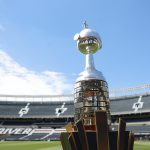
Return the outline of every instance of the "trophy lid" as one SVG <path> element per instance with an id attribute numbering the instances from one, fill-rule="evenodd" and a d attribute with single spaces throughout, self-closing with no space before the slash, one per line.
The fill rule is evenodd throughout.
<path id="1" fill-rule="evenodd" d="M 98 41 L 101 41 L 99 34 L 94 30 L 89 28 L 85 28 L 78 34 L 80 35 L 79 38 L 83 38 L 92 37 L 96 38 Z"/>

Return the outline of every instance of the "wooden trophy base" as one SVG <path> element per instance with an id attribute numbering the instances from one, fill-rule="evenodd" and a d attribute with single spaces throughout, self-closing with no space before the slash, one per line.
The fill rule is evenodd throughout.
<path id="1" fill-rule="evenodd" d="M 120 117 L 119 122 L 118 131 L 109 131 L 109 128 L 107 122 L 107 116 L 106 111 L 102 111 L 100 110 L 95 112 L 96 122 L 96 130 L 92 130 L 94 129 L 93 126 L 91 131 L 88 127 L 88 131 L 86 127 L 86 126 L 83 125 L 83 120 L 80 120 L 76 123 L 77 131 L 73 131 L 73 127 L 71 130 L 70 125 L 66 126 L 67 132 L 61 133 L 61 137 L 60 137 L 63 150 L 133 150 L 134 142 L 134 134 L 129 131 L 125 131 L 126 129 L 126 124 Z"/>

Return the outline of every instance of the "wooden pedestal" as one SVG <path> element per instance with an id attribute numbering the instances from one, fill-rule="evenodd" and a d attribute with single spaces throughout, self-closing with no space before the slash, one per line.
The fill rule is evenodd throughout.
<path id="1" fill-rule="evenodd" d="M 73 131 L 69 132 L 61 133 L 61 141 L 63 149 L 64 150 L 133 150 L 134 142 L 134 134 L 129 131 L 125 131 L 126 127 L 126 123 L 121 119 L 119 119 L 119 122 L 118 131 L 110 131 L 108 126 L 107 123 L 107 116 L 105 111 L 97 111 L 95 112 L 96 122 L 96 129 L 95 131 L 85 130 L 85 128 L 83 124 L 83 120 L 79 120 L 76 124 L 77 131 Z"/>

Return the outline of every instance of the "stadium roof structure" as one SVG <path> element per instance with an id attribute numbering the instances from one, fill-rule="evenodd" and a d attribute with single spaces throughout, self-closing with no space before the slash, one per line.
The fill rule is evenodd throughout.
<path id="1" fill-rule="evenodd" d="M 4 101 L 11 102 L 9 101 L 16 102 L 55 102 L 70 101 L 74 101 L 74 96 L 73 94 L 63 95 L 12 95 L 4 94 L 0 94 L 0 102 Z M 134 87 L 122 88 L 117 89 L 113 89 L 109 91 L 110 100 L 115 99 L 117 99 L 121 97 L 125 97 L 129 96 L 129 97 L 138 95 L 149 94 L 150 92 L 150 84 L 146 84 L 138 86 Z"/>
<path id="2" fill-rule="evenodd" d="M 110 97 L 114 97 L 121 96 L 130 95 L 141 94 L 145 93 L 150 92 L 150 84 L 145 84 L 141 85 L 132 87 L 122 88 L 117 89 L 113 89 L 109 91 L 110 93 Z"/>

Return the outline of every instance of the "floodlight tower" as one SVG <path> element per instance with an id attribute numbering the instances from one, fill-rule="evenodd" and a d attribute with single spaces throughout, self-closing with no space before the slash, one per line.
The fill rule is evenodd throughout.
<path id="1" fill-rule="evenodd" d="M 86 129 L 93 129 L 95 126 L 95 121 L 94 112 L 97 110 L 105 110 L 107 111 L 108 125 L 110 125 L 111 121 L 110 121 L 109 100 L 108 85 L 104 77 L 100 71 L 96 70 L 94 63 L 93 54 L 97 52 L 98 50 L 102 48 L 102 43 L 99 35 L 95 30 L 88 28 L 88 26 L 85 21 L 84 24 L 84 29 L 79 33 L 75 34 L 74 38 L 77 42 L 77 47 L 80 51 L 82 53 L 86 55 L 86 62 L 84 71 L 80 73 L 78 78 L 76 80 L 74 91 L 74 100 L 75 112 L 74 117 L 75 123 L 80 119 L 82 118 L 84 122 L 84 125 Z"/>

